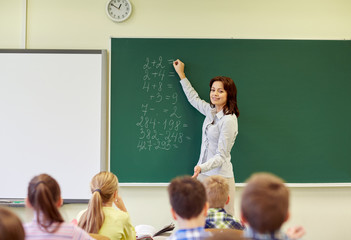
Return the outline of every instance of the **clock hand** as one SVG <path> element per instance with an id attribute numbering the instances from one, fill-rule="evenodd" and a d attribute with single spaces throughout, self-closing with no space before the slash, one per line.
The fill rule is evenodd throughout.
<path id="1" fill-rule="evenodd" d="M 120 4 L 118 8 L 119 10 L 122 4 Z"/>
<path id="2" fill-rule="evenodd" d="M 116 7 L 114 8 L 121 9 L 119 8 L 112 3 L 111 2 L 111 6 Z"/>

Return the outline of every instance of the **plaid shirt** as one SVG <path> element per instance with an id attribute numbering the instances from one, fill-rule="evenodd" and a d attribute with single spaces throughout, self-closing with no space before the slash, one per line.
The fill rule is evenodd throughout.
<path id="1" fill-rule="evenodd" d="M 290 240 L 290 239 L 287 235 L 280 231 L 279 230 L 273 233 L 263 234 L 255 232 L 253 229 L 248 227 L 244 231 L 244 237 L 254 240 Z"/>
<path id="2" fill-rule="evenodd" d="M 211 236 L 211 233 L 204 230 L 204 227 L 199 227 L 197 228 L 185 229 L 181 229 L 177 231 L 168 238 L 168 240 L 203 240 Z"/>
<path id="3" fill-rule="evenodd" d="M 211 228 L 226 229 L 230 228 L 233 229 L 243 230 L 244 228 L 233 216 L 227 213 L 226 212 L 223 208 L 209 208 L 207 215 L 206 221 L 205 228 Z"/>

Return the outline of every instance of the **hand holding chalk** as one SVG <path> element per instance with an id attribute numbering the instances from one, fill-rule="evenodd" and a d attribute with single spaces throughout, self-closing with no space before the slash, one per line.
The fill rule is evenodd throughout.
<path id="1" fill-rule="evenodd" d="M 173 62 L 173 66 L 175 70 L 180 78 L 181 79 L 182 79 L 186 78 L 184 71 L 185 64 L 178 59 L 177 60 Z"/>

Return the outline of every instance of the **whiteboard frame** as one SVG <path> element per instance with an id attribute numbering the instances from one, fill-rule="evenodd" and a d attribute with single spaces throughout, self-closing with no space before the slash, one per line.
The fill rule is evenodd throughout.
<path id="1" fill-rule="evenodd" d="M 108 99 L 107 95 L 108 93 L 108 78 L 107 65 L 108 67 L 107 58 L 107 50 L 93 49 L 54 49 L 0 49 L 0 54 L 74 54 L 81 55 L 85 54 L 92 55 L 101 55 L 101 91 L 99 94 L 101 98 L 100 101 L 101 105 L 100 120 L 99 145 L 100 154 L 99 161 L 100 171 L 105 171 L 109 168 L 107 166 L 108 160 L 107 150 L 108 148 L 107 142 L 108 128 L 108 113 L 107 109 Z M 90 199 L 73 199 L 65 198 L 63 203 L 87 203 Z M 0 201 L 6 202 L 6 200 L 15 201 L 22 200 L 22 198 L 0 198 Z M 89 186 L 89 182 L 87 182 L 87 189 Z"/>

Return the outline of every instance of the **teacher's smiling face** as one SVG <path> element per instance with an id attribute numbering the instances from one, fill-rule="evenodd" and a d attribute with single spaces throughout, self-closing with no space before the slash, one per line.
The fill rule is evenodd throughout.
<path id="1" fill-rule="evenodd" d="M 212 104 L 216 106 L 217 112 L 221 111 L 223 108 L 227 103 L 227 92 L 224 88 L 224 86 L 222 82 L 220 81 L 214 81 L 211 87 L 210 92 L 210 99 Z"/>

